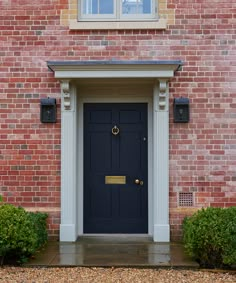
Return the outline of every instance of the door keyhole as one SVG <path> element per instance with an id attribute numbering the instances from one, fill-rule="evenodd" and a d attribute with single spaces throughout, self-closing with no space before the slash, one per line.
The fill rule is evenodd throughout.
<path id="1" fill-rule="evenodd" d="M 136 181 L 134 181 L 136 185 L 138 185 L 143 186 L 144 182 L 142 180 L 136 179 L 134 180 Z"/>

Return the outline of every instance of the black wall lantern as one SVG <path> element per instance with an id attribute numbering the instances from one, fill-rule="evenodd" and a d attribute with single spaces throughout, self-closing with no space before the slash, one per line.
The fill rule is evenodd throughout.
<path id="1" fill-rule="evenodd" d="M 54 98 L 44 98 L 40 99 L 40 119 L 42 123 L 55 123 L 56 121 L 56 99 Z"/>
<path id="2" fill-rule="evenodd" d="M 189 122 L 189 104 L 189 100 L 190 99 L 181 97 L 179 98 L 174 98 L 173 111 L 174 109 L 174 122 L 179 123 L 185 123 Z"/>

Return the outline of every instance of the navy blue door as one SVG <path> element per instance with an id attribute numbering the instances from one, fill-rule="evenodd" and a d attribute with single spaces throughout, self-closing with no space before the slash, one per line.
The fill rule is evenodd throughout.
<path id="1" fill-rule="evenodd" d="M 147 150 L 147 104 L 141 103 L 113 103 L 95 104 L 89 103 L 84 105 L 84 233 L 148 233 L 148 205 Z"/>

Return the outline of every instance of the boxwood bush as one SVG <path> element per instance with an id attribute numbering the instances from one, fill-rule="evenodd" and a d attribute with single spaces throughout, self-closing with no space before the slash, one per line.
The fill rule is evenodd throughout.
<path id="1" fill-rule="evenodd" d="M 0 206 L 0 250 L 1 264 L 6 263 L 19 263 L 27 260 L 31 255 L 35 253 L 37 249 L 45 243 L 47 239 L 46 225 L 46 221 L 47 215 L 45 214 L 37 213 L 35 214 L 27 212 L 21 207 L 16 207 L 10 204 L 4 204 Z"/>
<path id="2" fill-rule="evenodd" d="M 232 265 L 236 264 L 236 207 L 224 208 L 216 208 L 210 207 L 205 209 L 200 210 L 191 216 L 184 219 L 183 226 L 183 234 L 184 244 L 187 251 L 200 265 L 201 267 L 212 268 L 230 267 Z"/>
<path id="3" fill-rule="evenodd" d="M 29 217 L 34 226 L 34 230 L 36 231 L 37 237 L 37 248 L 39 248 L 45 244 L 46 244 L 47 240 L 48 240 L 47 225 L 47 219 L 48 215 L 45 213 L 38 212 L 34 213 L 33 212 L 29 212 Z"/>

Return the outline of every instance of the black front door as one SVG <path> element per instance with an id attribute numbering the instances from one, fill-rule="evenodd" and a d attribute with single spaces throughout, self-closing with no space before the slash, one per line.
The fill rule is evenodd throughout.
<path id="1" fill-rule="evenodd" d="M 148 199 L 147 156 L 147 104 L 141 103 L 89 103 L 84 105 L 84 233 L 148 233 Z"/>

